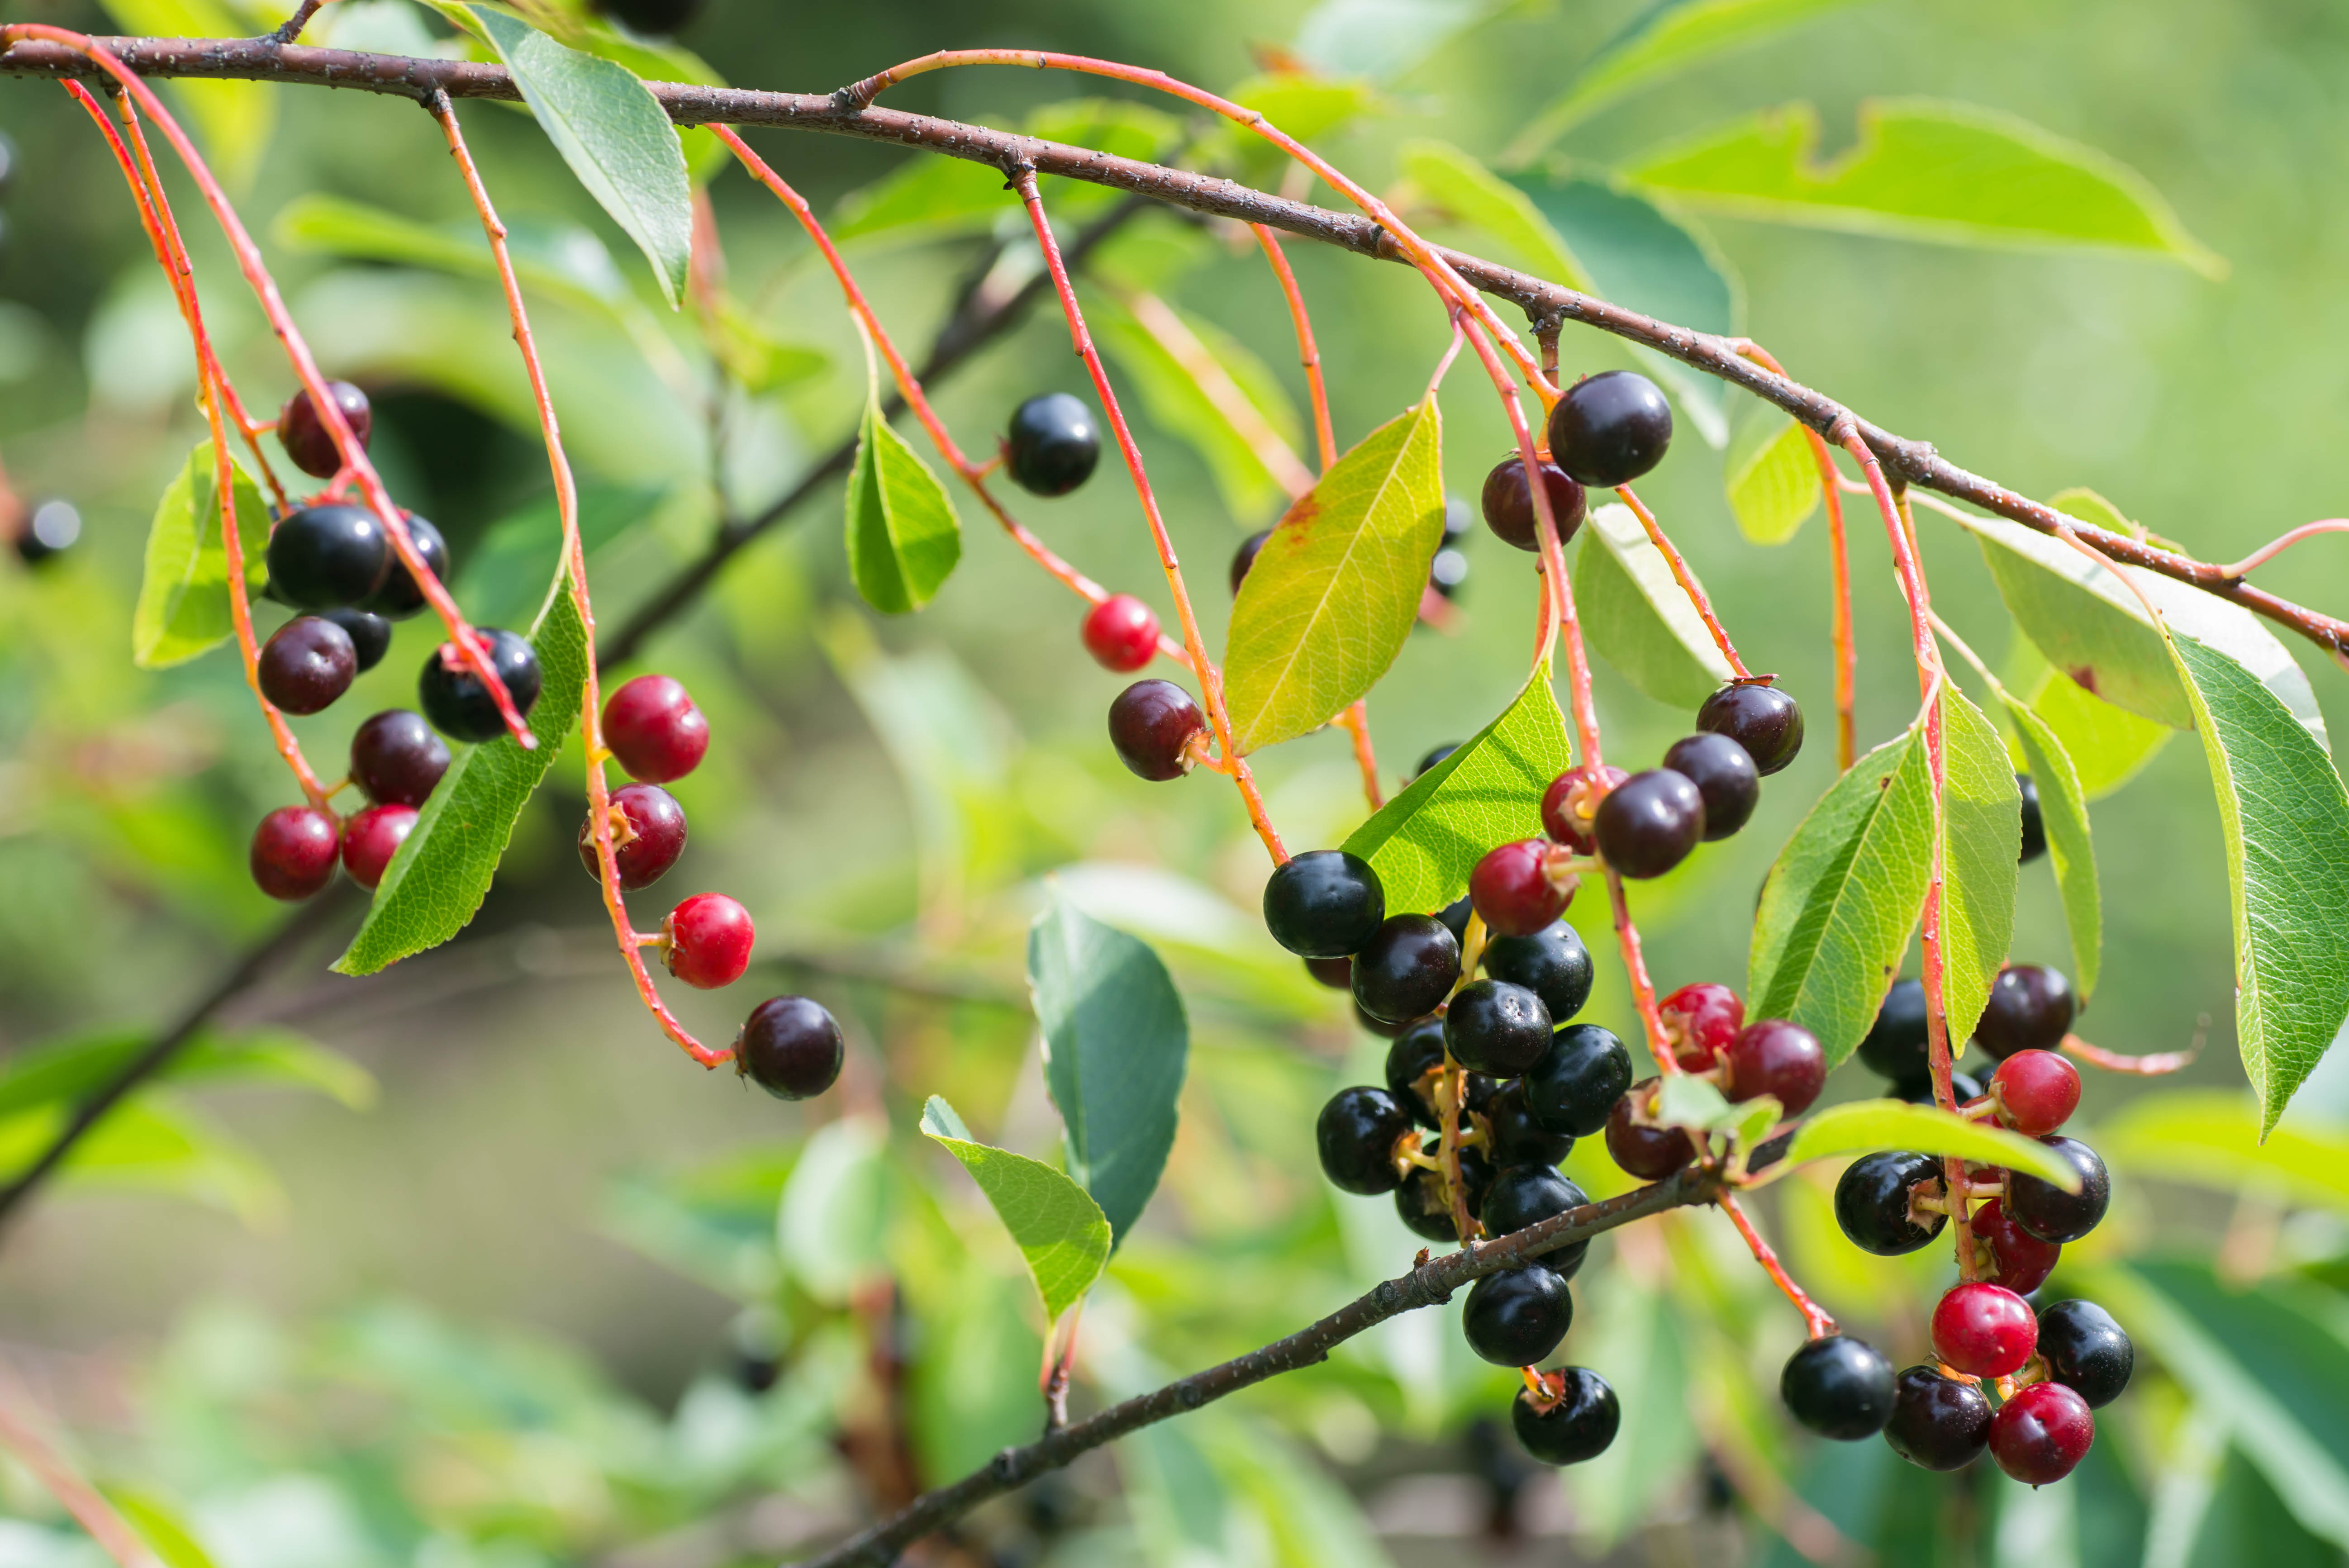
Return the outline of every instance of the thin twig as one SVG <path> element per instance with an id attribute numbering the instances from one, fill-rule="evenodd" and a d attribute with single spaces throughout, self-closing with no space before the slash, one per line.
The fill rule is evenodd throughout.
<path id="1" fill-rule="evenodd" d="M 1672 544 L 1650 510 L 1627 485 L 1617 487 L 1617 494 L 1640 521 L 1652 545 L 1663 557 L 1682 590 L 1699 616 L 1737 680 L 1747 680 L 1750 675 L 1701 585 L 1678 549 Z"/>

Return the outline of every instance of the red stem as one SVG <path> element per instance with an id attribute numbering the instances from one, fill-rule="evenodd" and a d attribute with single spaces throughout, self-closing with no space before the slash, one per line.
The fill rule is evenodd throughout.
<path id="1" fill-rule="evenodd" d="M 1627 485 L 1617 487 L 1617 494 L 1640 520 L 1652 544 L 1663 555 L 1673 574 L 1731 668 L 1735 678 L 1743 682 L 1752 677 L 1713 611 L 1707 595 L 1680 553 L 1663 531 L 1653 514 Z"/>
<path id="2" fill-rule="evenodd" d="M 1814 1340 L 1837 1333 L 1836 1321 L 1806 1295 L 1787 1272 L 1777 1256 L 1748 1219 L 1733 1194 L 1724 1192 L 1716 1200 L 1720 1208 L 1728 1216 L 1757 1262 L 1781 1291 L 1804 1315 L 1808 1336 Z"/>
<path id="3" fill-rule="evenodd" d="M 1324 473 L 1336 463 L 1337 454 L 1321 362 L 1307 308 L 1296 276 L 1274 230 L 1259 224 L 1251 226 L 1282 288 L 1298 337 L 1301 365 L 1309 383 L 1320 469 Z"/>
<path id="4" fill-rule="evenodd" d="M 1841 480 L 1826 441 L 1816 430 L 1804 425 L 1803 431 L 1818 470 L 1830 541 L 1833 589 L 1833 633 L 1836 659 L 1836 698 L 1837 719 L 1837 756 L 1839 770 L 1847 771 L 1856 759 L 1856 646 L 1853 632 L 1847 533 L 1840 493 Z M 1787 373 L 1773 355 L 1750 339 L 1736 339 L 1733 345 L 1740 354 L 1785 379 Z"/>
<path id="5" fill-rule="evenodd" d="M 2349 520 L 2330 519 L 2300 525 L 2260 548 L 2238 562 L 2217 568 L 2223 577 L 2239 578 L 2302 541 L 2323 533 L 2349 531 Z"/>
<path id="6" fill-rule="evenodd" d="M 2094 1045 L 2068 1033 L 2059 1047 L 2064 1053 L 2085 1064 L 2106 1071 L 2136 1076 L 2164 1076 L 2188 1068 L 2200 1054 L 2203 1037 L 2198 1034 L 2195 1044 L 2185 1051 L 2133 1055 L 2113 1052 Z"/>
<path id="7" fill-rule="evenodd" d="M 1367 717 L 1366 700 L 1358 698 L 1335 721 L 1349 732 L 1369 808 L 1373 814 L 1383 807 L 1384 799 Z"/>

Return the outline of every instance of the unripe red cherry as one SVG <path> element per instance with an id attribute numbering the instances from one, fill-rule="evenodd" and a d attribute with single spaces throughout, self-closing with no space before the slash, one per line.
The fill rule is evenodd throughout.
<path id="1" fill-rule="evenodd" d="M 623 833 L 615 823 L 615 861 L 622 891 L 635 891 L 653 884 L 674 866 L 687 842 L 689 830 L 680 804 L 666 790 L 654 784 L 630 784 L 610 793 L 609 805 L 619 810 L 627 828 Z M 582 861 L 591 877 L 601 877 L 591 815 L 579 830 L 578 848 Z"/>
<path id="2" fill-rule="evenodd" d="M 1692 983 L 1661 999 L 1658 1009 L 1679 1065 L 1690 1071 L 1707 1071 L 1716 1066 L 1716 1053 L 1726 1052 L 1744 1025 L 1744 1005 L 1731 987 L 1718 983 Z"/>
<path id="3" fill-rule="evenodd" d="M 334 817 L 325 810 L 305 805 L 283 807 L 267 813 L 258 826 L 250 847 L 249 864 L 254 880 L 265 894 L 284 902 L 300 902 L 317 894 L 332 879 L 338 859 L 339 829 Z"/>
<path id="4" fill-rule="evenodd" d="M 2036 1344 L 2036 1320 L 2028 1304 L 2015 1291 L 1984 1282 L 1962 1283 L 1950 1290 L 1936 1306 L 1931 1318 L 1931 1340 L 1940 1360 L 1956 1370 L 1984 1377 L 2004 1377 L 2016 1371 L 2029 1360 Z"/>
<path id="5" fill-rule="evenodd" d="M 684 900 L 664 919 L 662 932 L 667 942 L 666 960 L 669 974 L 688 985 L 703 989 L 719 988 L 739 979 L 748 967 L 754 938 L 754 926 L 746 910 L 737 902 L 720 893 L 699 893 Z"/>
<path id="6" fill-rule="evenodd" d="M 1196 702 L 1179 685 L 1154 677 L 1133 684 L 1113 701 L 1109 716 L 1110 737 L 1120 758 L 1133 773 L 1147 780 L 1164 781 L 1185 776 L 1193 765 L 1189 748 L 1194 737 L 1206 734 L 1208 725 Z"/>
<path id="7" fill-rule="evenodd" d="M 1586 856 L 1595 851 L 1594 820 L 1600 799 L 1630 776 L 1623 769 L 1604 764 L 1595 770 L 1586 765 L 1569 769 L 1559 775 L 1545 790 L 1540 810 L 1546 833 L 1553 840 Z"/>
<path id="8" fill-rule="evenodd" d="M 2000 1468 L 2014 1480 L 2034 1486 L 2054 1482 L 2069 1474 L 2092 1446 L 2095 1428 L 2090 1406 L 2076 1391 L 2062 1384 L 2050 1381 L 2027 1385 L 2003 1404 L 1990 1421 L 1988 1445 Z"/>
<path id="9" fill-rule="evenodd" d="M 616 690 L 606 701 L 601 720 L 605 743 L 632 779 L 657 785 L 690 774 L 705 756 L 709 742 L 708 722 L 681 683 L 670 676 L 657 674 L 636 676 Z"/>
<path id="10" fill-rule="evenodd" d="M 2032 1235 L 2014 1222 L 1999 1199 L 1991 1198 L 1975 1208 L 1971 1217 L 1971 1227 L 1985 1277 L 2020 1295 L 2028 1295 L 2044 1283 L 2061 1257 L 2061 1245 Z M 1980 1256 L 1986 1246 L 1988 1257 Z"/>
<path id="11" fill-rule="evenodd" d="M 1474 906 L 1490 933 L 1504 936 L 1529 936 L 1546 929 L 1564 913 L 1574 892 L 1576 879 L 1569 875 L 1561 882 L 1552 877 L 1547 865 L 1557 848 L 1542 839 L 1532 839 L 1501 845 L 1485 854 L 1471 873 L 1469 891 Z"/>
<path id="12" fill-rule="evenodd" d="M 2049 1133 L 2063 1126 L 2077 1106 L 2081 1093 L 2080 1075 L 2068 1060 L 2051 1051 L 2027 1048 L 2005 1059 L 1992 1076 L 1990 1089 L 2000 1109 L 2000 1120 L 2010 1128 L 2033 1137 Z"/>
<path id="13" fill-rule="evenodd" d="M 1786 1116 L 1793 1117 L 1810 1108 L 1823 1088 L 1826 1070 L 1822 1046 L 1814 1035 L 1792 1022 L 1773 1019 L 1750 1024 L 1736 1037 L 1727 1052 L 1725 1093 L 1732 1101 L 1744 1101 L 1769 1094 L 1779 1100 Z"/>
<path id="14" fill-rule="evenodd" d="M 1146 667 L 1155 655 L 1161 624 L 1148 604 L 1132 595 L 1120 593 L 1112 596 L 1092 607 L 1081 624 L 1081 640 L 1092 656 L 1105 668 L 1121 673 L 1131 673 Z"/>
<path id="15" fill-rule="evenodd" d="M 322 479 L 332 478 L 342 466 L 339 453 L 307 389 L 303 387 L 284 404 L 277 427 L 279 439 L 295 465 L 307 474 Z M 360 448 L 367 447 L 371 433 L 371 409 L 367 397 L 358 387 L 346 381 L 330 381 L 326 386 Z"/>
<path id="16" fill-rule="evenodd" d="M 352 815 L 343 825 L 341 863 L 353 881 L 370 891 L 378 887 L 388 865 L 418 820 L 419 811 L 411 806 L 394 804 L 370 806 Z"/>

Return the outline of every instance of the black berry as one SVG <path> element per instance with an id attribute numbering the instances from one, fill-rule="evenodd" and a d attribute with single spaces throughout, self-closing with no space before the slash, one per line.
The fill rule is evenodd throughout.
<path id="1" fill-rule="evenodd" d="M 1994 979 L 1985 1010 L 1975 1027 L 1974 1042 L 1993 1057 L 2002 1059 L 2024 1049 L 2058 1050 L 2076 1015 L 2076 998 L 2064 974 L 2044 965 L 2009 965 Z"/>
<path id="2" fill-rule="evenodd" d="M 2060 1243 L 2077 1241 L 2094 1230 L 2106 1212 L 2110 1194 L 2109 1176 L 2102 1159 L 2084 1142 L 2060 1134 L 2039 1140 L 2077 1171 L 2084 1183 L 2079 1193 L 2066 1193 L 2053 1184 L 2018 1171 L 2010 1173 L 2006 1212 L 2023 1231 L 2044 1241 Z"/>
<path id="3" fill-rule="evenodd" d="M 315 714 L 327 707 L 348 688 L 357 673 L 357 657 L 352 640 L 342 627 L 321 617 L 304 615 L 288 622 L 271 636 L 260 651 L 257 668 L 258 683 L 264 696 L 283 711 L 296 715 Z"/>
<path id="4" fill-rule="evenodd" d="M 1271 530 L 1264 530 L 1252 534 L 1244 540 L 1236 551 L 1229 566 L 1228 580 L 1232 593 L 1237 596 L 1247 575 L 1270 534 Z"/>
<path id="5" fill-rule="evenodd" d="M 290 459 L 303 471 L 316 478 L 331 479 L 342 467 L 340 455 L 306 387 L 297 391 L 282 407 L 276 433 Z M 326 387 L 362 450 L 368 446 L 371 433 L 371 407 L 365 391 L 347 381 L 329 381 Z"/>
<path id="6" fill-rule="evenodd" d="M 1870 1437 L 1884 1429 L 1894 1408 L 1894 1368 L 1881 1354 L 1862 1341 L 1839 1334 L 1810 1340 L 1791 1357 L 1781 1374 L 1782 1398 L 1802 1425 L 1828 1439 L 1848 1441 Z"/>
<path id="7" fill-rule="evenodd" d="M 1547 1377 L 1563 1381 L 1563 1396 L 1547 1411 L 1537 1408 L 1529 1390 L 1520 1390 L 1512 1405 L 1512 1427 L 1520 1443 L 1533 1458 L 1556 1466 L 1584 1462 L 1605 1451 L 1615 1439 L 1620 1424 L 1619 1402 L 1610 1386 L 1596 1373 L 1581 1367 L 1568 1367 Z"/>
<path id="8" fill-rule="evenodd" d="M 2047 851 L 2047 841 L 2039 792 L 2031 776 L 2017 774 L 2017 781 L 2021 804 L 2021 838 L 2018 863 L 2027 863 L 2041 857 Z"/>
<path id="9" fill-rule="evenodd" d="M 1682 775 L 1665 768 L 1635 774 L 1609 792 L 1598 807 L 1593 831 L 1599 852 L 1612 868 L 1629 879 L 1658 877 L 1676 867 L 1695 847 L 1705 832 L 1704 805 L 1696 785 Z"/>
<path id="10" fill-rule="evenodd" d="M 1334 958 L 1350 955 L 1365 944 L 1385 917 L 1385 896 L 1377 872 L 1367 861 L 1342 851 L 1314 851 L 1297 855 L 1275 869 L 1265 887 L 1261 904 L 1268 927 L 1276 941 L 1291 952 L 1309 958 Z"/>
<path id="11" fill-rule="evenodd" d="M 1652 469 L 1664 455 L 1672 435 L 1672 416 L 1664 396 L 1652 381 L 1635 372 L 1617 369 L 1588 377 L 1569 387 L 1551 413 L 1547 429 L 1552 458 L 1565 472 L 1584 485 L 1609 488 L 1623 485 Z"/>
<path id="12" fill-rule="evenodd" d="M 1407 913 L 1389 916 L 1354 956 L 1352 988 L 1357 1004 L 1372 1017 L 1395 1024 L 1427 1016 L 1449 995 L 1459 975 L 1459 944 L 1450 930 L 1434 916 Z"/>
<path id="13" fill-rule="evenodd" d="M 1433 1129 L 1439 1125 L 1433 1097 L 1435 1079 L 1430 1075 L 1445 1067 L 1444 1020 L 1431 1017 L 1412 1025 L 1395 1038 L 1387 1054 L 1384 1069 L 1387 1087 L 1422 1125 Z"/>
<path id="14" fill-rule="evenodd" d="M 1873 1071 L 1898 1083 L 1924 1076 L 1929 1070 L 1929 1040 L 1925 993 L 1920 980 L 1911 978 L 1896 981 L 1889 989 L 1870 1028 L 1856 1050 L 1861 1061 Z"/>
<path id="15" fill-rule="evenodd" d="M 1578 1137 L 1596 1134 L 1608 1125 L 1610 1113 L 1630 1087 L 1633 1069 L 1628 1049 L 1614 1033 L 1595 1025 L 1572 1025 L 1555 1030 L 1550 1049 L 1522 1079 L 1527 1107 L 1538 1121 L 1554 1131 Z"/>
<path id="16" fill-rule="evenodd" d="M 750 1078 L 776 1098 L 790 1100 L 809 1099 L 828 1089 L 838 1078 L 844 1057 L 844 1042 L 834 1018 L 825 1008 L 807 997 L 792 995 L 767 999 L 750 1014 L 735 1044 L 737 1074 Z"/>
<path id="17" fill-rule="evenodd" d="M 375 803 L 420 807 L 430 795 L 451 760 L 447 746 L 419 713 L 395 709 L 378 713 L 362 723 L 352 738 L 348 771 L 353 781 Z"/>
<path id="18" fill-rule="evenodd" d="M 319 617 L 341 627 L 352 642 L 357 673 L 364 673 L 377 666 L 389 649 L 393 630 L 389 622 L 377 614 L 353 608 L 336 608 L 319 612 Z"/>
<path id="19" fill-rule="evenodd" d="M 1111 740 L 1119 757 L 1135 776 L 1156 782 L 1184 777 L 1193 764 L 1189 750 L 1194 737 L 1205 735 L 1208 727 L 1204 714 L 1187 692 L 1172 682 L 1152 677 L 1131 685 L 1112 702 L 1108 719 Z"/>
<path id="20" fill-rule="evenodd" d="M 1566 1282 L 1537 1260 L 1526 1265 L 1483 1277 L 1471 1288 L 1462 1315 L 1463 1331 L 1469 1346 L 1482 1359 L 1507 1367 L 1535 1364 L 1554 1352 L 1571 1325 L 1574 1305 Z"/>
<path id="21" fill-rule="evenodd" d="M 1466 985 L 1453 996 L 1445 1015 L 1444 1040 L 1452 1058 L 1466 1068 L 1499 1078 L 1515 1078 L 1535 1065 L 1550 1047 L 1552 1032 L 1550 1018 L 1538 995 L 1526 987 L 1484 978 Z"/>
<path id="22" fill-rule="evenodd" d="M 436 728 L 456 739 L 483 743 L 505 733 L 505 726 L 492 695 L 469 666 L 450 667 L 453 647 L 443 644 L 429 654 L 419 682 L 420 706 Z M 541 693 L 542 673 L 537 655 L 527 641 L 511 631 L 480 626 L 475 632 L 488 645 L 490 665 L 502 681 L 516 709 L 526 717 Z"/>
<path id="23" fill-rule="evenodd" d="M 1437 918 L 1453 934 L 1455 942 L 1465 944 L 1467 923 L 1473 913 L 1473 900 L 1464 895 L 1438 913 Z"/>
<path id="24" fill-rule="evenodd" d="M 1838 1181 L 1833 1203 L 1837 1221 L 1846 1236 L 1863 1251 L 1880 1256 L 1902 1255 L 1929 1244 L 1946 1225 L 1946 1214 L 1911 1208 L 1912 1191 L 1920 1183 L 1932 1183 L 1935 1192 L 1946 1192 L 1940 1161 L 1925 1155 L 1900 1151 L 1886 1151 L 1868 1155 L 1849 1165 Z"/>
<path id="25" fill-rule="evenodd" d="M 1436 1171 L 1416 1166 L 1395 1192 L 1397 1213 L 1405 1226 L 1422 1238 L 1452 1245 L 1460 1242 L 1442 1181 Z M 1472 1220 L 1477 1214 L 1493 1179 L 1493 1167 L 1476 1149 L 1462 1149 L 1458 1153 L 1464 1199 L 1464 1212 Z M 1422 1152 L 1433 1158 L 1438 1151 L 1438 1140 L 1429 1139 Z"/>
<path id="26" fill-rule="evenodd" d="M 395 549 L 383 585 L 359 607 L 390 620 L 404 620 L 424 609 L 428 602 L 423 589 Z M 405 513 L 404 521 L 410 541 L 435 579 L 446 584 L 450 573 L 450 561 L 447 544 L 437 527 L 419 514 Z"/>
<path id="27" fill-rule="evenodd" d="M 2127 1335 L 2106 1309 L 2085 1300 L 2066 1300 L 2040 1310 L 2037 1350 L 2046 1362 L 2051 1378 L 2076 1391 L 2092 1408 L 2107 1405 L 2126 1388 L 2134 1368 L 2134 1347 Z"/>
<path id="28" fill-rule="evenodd" d="M 266 555 L 273 596 L 298 609 L 319 610 L 362 604 L 384 584 L 392 560 L 388 542 L 376 515 L 367 509 L 343 504 L 324 504 L 298 509 L 281 521 L 270 536 Z"/>
<path id="29" fill-rule="evenodd" d="M 673 867 L 687 844 L 688 830 L 686 815 L 676 799 L 657 784 L 632 783 L 610 793 L 609 804 L 619 810 L 627 826 L 625 833 L 614 823 L 615 861 L 622 890 L 634 891 L 654 884 Z M 591 819 L 581 827 L 576 846 L 588 875 L 600 879 L 601 872 Z"/>
<path id="30" fill-rule="evenodd" d="M 1490 1145 L 1496 1161 L 1504 1167 L 1523 1165 L 1555 1166 L 1568 1159 L 1575 1141 L 1572 1136 L 1551 1131 L 1533 1117 L 1522 1081 L 1501 1086 L 1489 1101 L 1484 1113 L 1491 1136 Z"/>
<path id="31" fill-rule="evenodd" d="M 1522 459 L 1512 453 L 1494 468 L 1484 481 L 1481 496 L 1483 518 L 1494 534 L 1519 550 L 1532 552 L 1539 550 L 1537 516 Z M 1540 466 L 1561 545 L 1572 538 L 1583 521 L 1588 508 L 1585 489 L 1554 462 L 1542 462 Z"/>
<path id="32" fill-rule="evenodd" d="M 1547 1164 L 1526 1164 L 1498 1170 L 1477 1213 L 1488 1237 L 1496 1239 L 1586 1204 L 1588 1201 L 1582 1189 Z M 1547 1254 L 1558 1268 L 1578 1267 L 1589 1244 L 1586 1239 Z"/>
<path id="33" fill-rule="evenodd" d="M 1920 1365 L 1902 1370 L 1895 1380 L 1892 1412 L 1884 1432 L 1888 1443 L 1899 1457 L 1928 1470 L 1944 1471 L 1961 1469 L 1980 1456 L 1986 1445 L 1992 1410 L 1979 1385 L 1947 1376 L 1935 1367 Z"/>
<path id="34" fill-rule="evenodd" d="M 1054 392 L 1030 397 L 1019 406 L 1011 418 L 1003 449 L 1009 472 L 1015 481 L 1033 494 L 1049 498 L 1068 494 L 1086 481 L 1097 465 L 1101 449 L 1100 430 L 1091 409 L 1081 400 L 1067 393 Z"/>
<path id="35" fill-rule="evenodd" d="M 1889 1087 L 1889 1097 L 1912 1104 L 1930 1105 L 1936 1102 L 1930 1074 L 1921 1073 L 1916 1077 L 1900 1080 Z M 1970 1075 L 1952 1071 L 1951 1081 L 1954 1099 L 1960 1104 L 1980 1098 L 1984 1088 L 1979 1080 Z"/>
<path id="36" fill-rule="evenodd" d="M 1307 958 L 1302 961 L 1309 974 L 1319 984 L 1331 989 L 1350 993 L 1350 956 L 1323 959 Z"/>
<path id="37" fill-rule="evenodd" d="M 1717 689 L 1701 707 L 1696 721 L 1698 729 L 1726 735 L 1746 748 L 1759 774 L 1765 777 L 1779 771 L 1793 761 L 1801 748 L 1805 727 L 1799 706 L 1791 696 L 1773 686 L 1755 684 L 1733 684 Z"/>
<path id="38" fill-rule="evenodd" d="M 1485 946 L 1482 965 L 1486 976 L 1532 989 L 1541 999 L 1554 1025 L 1563 1025 L 1587 1004 L 1594 980 L 1593 960 L 1578 934 L 1563 922 L 1557 922 L 1529 936 L 1495 937 Z"/>
<path id="39" fill-rule="evenodd" d="M 1710 842 L 1731 837 L 1748 821 L 1760 799 L 1759 774 L 1745 748 L 1726 737 L 1707 730 L 1678 741 L 1664 755 L 1662 767 L 1688 778 L 1697 788 L 1704 807 L 1703 840 Z"/>
<path id="40" fill-rule="evenodd" d="M 1452 742 L 1439 745 L 1432 748 L 1421 758 L 1412 775 L 1413 780 L 1435 767 L 1458 749 L 1461 743 Z"/>
<path id="41" fill-rule="evenodd" d="M 1412 1128 L 1412 1119 L 1402 1103 L 1384 1089 L 1359 1086 L 1342 1089 L 1323 1106 L 1317 1123 L 1317 1144 L 1323 1172 L 1339 1189 L 1363 1196 L 1392 1191 L 1400 1181 L 1394 1158 L 1395 1145 Z"/>

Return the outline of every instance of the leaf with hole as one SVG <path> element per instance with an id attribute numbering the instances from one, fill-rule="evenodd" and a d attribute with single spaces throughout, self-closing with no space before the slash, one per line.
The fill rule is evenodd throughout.
<path id="1" fill-rule="evenodd" d="M 920 457 L 890 425 L 879 404 L 877 384 L 871 387 L 845 493 L 846 544 L 852 579 L 868 603 L 886 614 L 906 614 L 926 604 L 955 569 L 961 549 L 958 516 L 945 488 Z"/>
<path id="2" fill-rule="evenodd" d="M 1081 1299 L 1105 1268 L 1112 1248 L 1112 1226 L 1098 1203 L 1070 1177 L 1042 1162 L 974 1140 L 947 1101 L 933 1095 L 926 1103 L 919 1128 L 959 1161 L 980 1188 L 1022 1253 L 1040 1296 L 1048 1321 L 1054 1322 Z"/>
<path id="3" fill-rule="evenodd" d="M 1730 508 L 1744 538 L 1760 546 L 1789 542 L 1808 517 L 1820 507 L 1823 491 L 1819 468 L 1806 430 L 1783 415 L 1773 413 L 1748 421 L 1732 438 L 1724 463 L 1724 487 Z"/>
<path id="4" fill-rule="evenodd" d="M 185 662 L 228 640 L 233 632 L 214 450 L 210 439 L 198 444 L 158 502 L 146 543 L 142 576 L 132 616 L 132 661 L 142 668 L 161 668 Z M 257 592 L 265 582 L 269 517 L 264 496 L 240 463 L 232 457 L 233 504 L 246 566 L 248 593 Z"/>
<path id="5" fill-rule="evenodd" d="M 2080 1191 L 2081 1176 L 2064 1158 L 2038 1140 L 1989 1123 L 1971 1120 L 1935 1107 L 1887 1099 L 1846 1102 L 1814 1113 L 1795 1130 L 1784 1159 L 1788 1168 L 1812 1160 L 1886 1150 L 1908 1150 L 1936 1156 L 1951 1156 L 2034 1176 L 2072 1193 Z"/>
<path id="6" fill-rule="evenodd" d="M 1587 521 L 1572 583 L 1585 639 L 1638 689 L 1659 702 L 1692 710 L 1734 676 L 1669 564 L 1628 505 L 1611 503 L 1594 509 Z"/>
<path id="7" fill-rule="evenodd" d="M 2011 693 L 2002 689 L 2002 696 L 2038 798 L 2049 859 L 2063 907 L 2073 955 L 2072 983 L 2084 1006 L 2092 996 L 2101 973 L 2101 899 L 2085 791 L 2062 740 L 2042 717 Z M 2064 681 L 2064 689 L 2079 690 Z"/>
<path id="8" fill-rule="evenodd" d="M 2019 787 L 1999 734 L 1983 714 L 1951 684 L 1941 686 L 1945 766 L 1944 915 L 1942 923 L 1943 1004 L 1951 1040 L 1959 1043 L 1970 1037 L 2009 950 L 2014 927 L 2021 827 Z"/>

